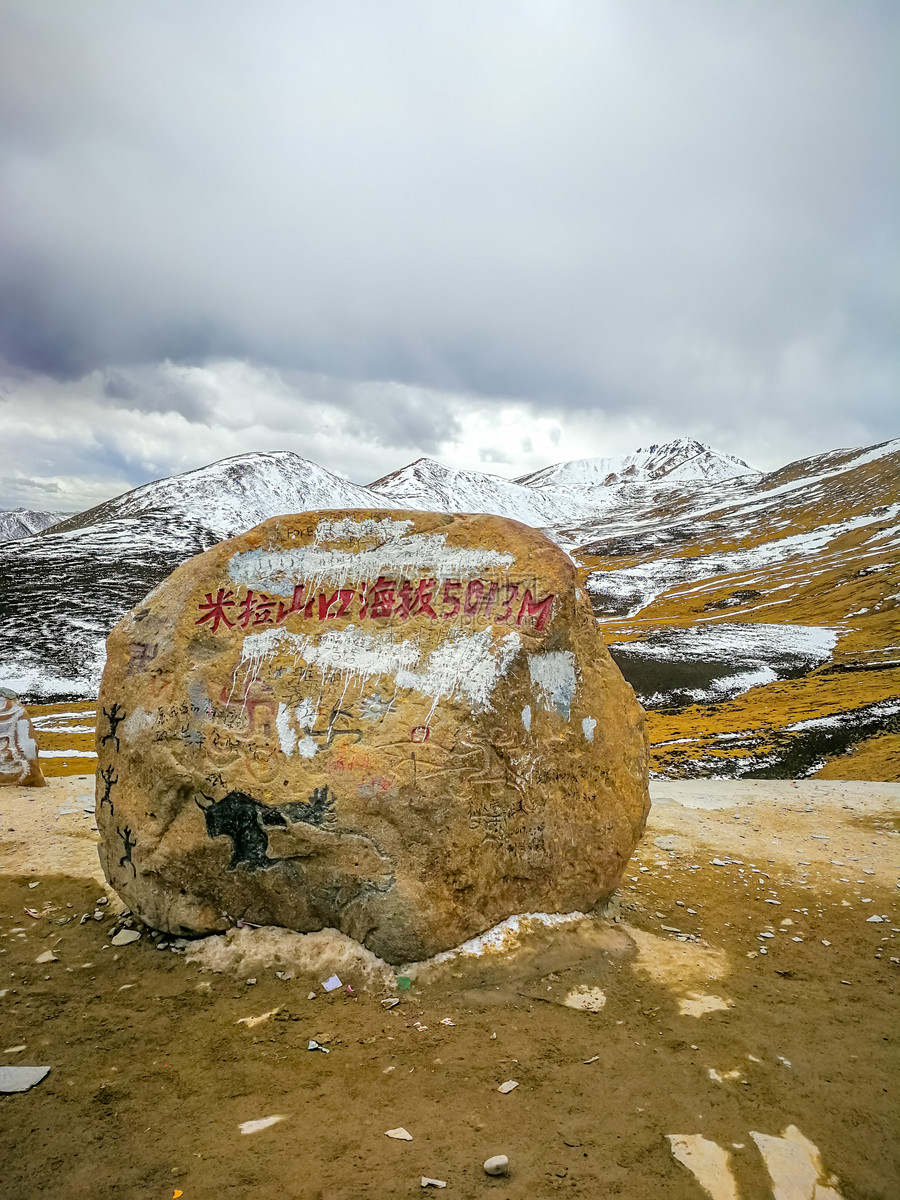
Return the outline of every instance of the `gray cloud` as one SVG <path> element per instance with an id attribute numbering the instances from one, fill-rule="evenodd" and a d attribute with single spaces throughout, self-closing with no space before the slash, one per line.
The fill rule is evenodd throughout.
<path id="1" fill-rule="evenodd" d="M 761 426 L 784 441 L 783 459 L 844 440 L 873 441 L 895 434 L 898 374 L 893 323 L 900 277 L 895 230 L 899 170 L 894 114 L 900 101 L 900 8 L 891 0 L 787 0 L 775 5 L 736 0 L 561 0 L 559 4 L 334 0 L 330 3 L 101 0 L 83 6 L 57 0 L 6 0 L 0 12 L 0 350 L 14 367 L 67 381 L 105 372 L 100 405 L 182 417 L 195 426 L 238 428 L 213 389 L 165 376 L 153 364 L 235 359 L 270 367 L 347 420 L 347 433 L 382 446 L 433 452 L 460 432 L 460 411 L 435 405 L 433 391 L 478 397 L 487 412 L 512 396 L 537 417 L 640 419 L 751 452 Z M 130 473 L 161 458 L 118 450 L 106 465 Z M 290 406 L 267 417 L 266 429 L 290 429 Z"/>

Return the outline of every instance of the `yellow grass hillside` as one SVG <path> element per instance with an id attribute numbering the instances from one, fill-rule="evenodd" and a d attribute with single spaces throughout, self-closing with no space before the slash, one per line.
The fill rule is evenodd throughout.
<path id="1" fill-rule="evenodd" d="M 900 441 L 863 451 L 840 451 L 795 463 L 752 484 L 741 481 L 723 489 L 634 497 L 627 521 L 617 520 L 612 534 L 576 547 L 607 641 L 648 706 L 654 770 L 669 777 L 715 774 L 782 777 L 815 774 L 828 778 L 900 780 L 900 608 Z M 745 670 L 745 687 L 723 684 L 741 675 L 742 655 L 753 642 L 759 647 L 757 681 Z M 825 647 L 832 642 L 819 663 L 805 646 Z M 766 666 L 784 642 L 783 663 Z M 713 654 L 704 675 L 703 648 Z M 801 656 L 791 661 L 791 640 Z M 727 673 L 714 678 L 716 663 Z"/>

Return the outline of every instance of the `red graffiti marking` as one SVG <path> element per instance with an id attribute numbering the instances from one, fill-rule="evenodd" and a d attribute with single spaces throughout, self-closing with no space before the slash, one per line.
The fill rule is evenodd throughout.
<path id="1" fill-rule="evenodd" d="M 431 620 L 451 620 L 458 617 L 480 618 L 498 623 L 513 622 L 519 627 L 528 620 L 539 633 L 545 629 L 552 614 L 555 595 L 551 594 L 538 599 L 530 589 L 517 583 L 481 580 L 445 580 L 442 587 L 435 578 L 399 581 L 381 576 L 375 581 L 363 583 L 360 590 L 343 588 L 315 593 L 301 584 L 295 585 L 290 604 L 251 589 L 239 600 L 235 600 L 233 591 L 219 588 L 215 597 L 210 591 L 198 608 L 197 625 L 209 622 L 214 633 L 222 623 L 230 630 L 237 624 L 243 629 L 283 623 L 291 615 L 320 621 L 351 616 L 356 601 L 359 619 L 389 619 L 394 617 L 404 622 L 413 617 L 425 617 Z M 236 609 L 231 620 L 225 609 Z"/>
<path id="2" fill-rule="evenodd" d="M 212 632 L 217 632 L 220 623 L 224 623 L 227 628 L 233 628 L 233 623 L 227 617 L 224 611 L 226 607 L 234 607 L 233 592 L 219 587 L 215 601 L 211 593 L 207 593 L 205 601 L 198 606 L 199 612 L 206 613 L 194 622 L 196 626 L 208 621 L 212 621 Z"/>
<path id="3" fill-rule="evenodd" d="M 437 619 L 437 614 L 433 607 L 432 603 L 438 580 L 432 579 L 419 580 L 414 590 L 412 583 L 404 580 L 399 587 L 399 600 L 394 611 L 402 620 L 406 620 L 412 615 L 424 615 L 432 619 Z"/>
<path id="4" fill-rule="evenodd" d="M 272 614 L 277 602 L 264 594 L 255 592 L 250 589 L 241 604 L 238 622 L 245 630 L 251 623 L 256 626 L 274 623 Z"/>
<path id="5" fill-rule="evenodd" d="M 535 628 L 539 633 L 545 628 L 550 615 L 554 597 L 551 595 L 540 601 L 535 601 L 530 589 L 526 588 L 516 622 L 520 626 L 525 615 L 535 618 Z"/>
<path id="6" fill-rule="evenodd" d="M 412 728 L 410 732 L 410 741 L 416 743 L 423 743 L 429 740 L 431 735 L 430 727 L 426 726 L 418 726 Z"/>

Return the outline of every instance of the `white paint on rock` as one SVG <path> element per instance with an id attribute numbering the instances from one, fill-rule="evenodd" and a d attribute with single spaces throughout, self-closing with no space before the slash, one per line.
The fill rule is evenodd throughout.
<path id="1" fill-rule="evenodd" d="M 291 707 L 280 702 L 275 722 L 282 752 L 289 757 L 296 752 L 302 757 L 313 758 L 317 752 L 318 746 L 310 734 L 318 712 L 315 702 L 310 698 L 305 698 L 299 705 Z"/>
<path id="2" fill-rule="evenodd" d="M 526 705 L 522 710 L 521 715 L 522 723 L 527 733 L 531 731 L 532 713 L 530 705 Z"/>
<path id="3" fill-rule="evenodd" d="M 241 663 L 248 663 L 250 678 L 257 677 L 263 665 L 282 653 L 291 654 L 297 663 L 302 662 L 318 667 L 324 680 L 330 672 L 335 672 L 350 681 L 393 676 L 397 687 L 417 691 L 433 699 L 433 709 L 441 698 L 464 697 L 476 711 L 491 708 L 491 696 L 498 680 L 507 670 L 521 649 L 521 637 L 513 631 L 496 641 L 491 628 L 469 634 L 457 629 L 434 649 L 420 667 L 421 647 L 413 640 L 395 641 L 390 632 L 364 633 L 354 625 L 328 631 L 317 639 L 279 629 L 248 635 L 242 644 Z M 298 723 L 299 717 L 278 711 L 282 723 L 278 734 L 292 745 L 292 720 Z"/>
<path id="4" fill-rule="evenodd" d="M 594 733 L 597 723 L 596 719 L 591 717 L 587 717 L 582 720 L 582 728 L 584 736 L 589 743 L 592 743 L 594 739 Z"/>
<path id="5" fill-rule="evenodd" d="M 532 685 L 536 690 L 538 699 L 545 709 L 554 709 L 568 721 L 577 685 L 575 666 L 575 657 L 573 651 L 549 651 L 528 656 L 529 671 Z"/>
<path id="6" fill-rule="evenodd" d="M 406 533 L 411 522 L 367 519 L 361 522 L 346 518 L 319 522 L 313 544 L 277 550 L 255 550 L 236 553 L 229 561 L 229 577 L 234 584 L 255 588 L 277 595 L 291 595 L 296 585 L 305 582 L 341 587 L 350 582 L 373 581 L 382 574 L 399 580 L 428 572 L 438 579 L 471 577 L 486 568 L 509 568 L 515 561 L 514 554 L 485 548 L 447 546 L 447 535 L 439 533 Z M 334 540 L 357 540 L 355 548 L 330 547 L 324 543 Z"/>
<path id="7" fill-rule="evenodd" d="M 138 706 L 127 718 L 122 724 L 125 740 L 130 742 L 153 727 L 156 719 L 152 713 L 142 707 Z"/>
<path id="8" fill-rule="evenodd" d="M 835 1181 L 825 1179 L 818 1148 L 794 1126 L 788 1126 L 781 1138 L 751 1131 L 751 1136 L 762 1154 L 773 1185 L 773 1200 L 843 1200 L 831 1184 Z"/>
<path id="9" fill-rule="evenodd" d="M 690 1171 L 711 1200 L 738 1200 L 738 1195 L 727 1152 L 716 1143 L 698 1134 L 688 1135 L 669 1134 L 668 1138 L 674 1158 Z"/>

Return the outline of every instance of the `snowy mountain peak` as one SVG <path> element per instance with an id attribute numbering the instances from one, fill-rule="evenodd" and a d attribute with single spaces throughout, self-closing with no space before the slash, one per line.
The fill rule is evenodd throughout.
<path id="1" fill-rule="evenodd" d="M 197 521 L 221 538 L 230 537 L 273 516 L 316 509 L 381 506 L 379 499 L 366 488 L 349 482 L 291 451 L 250 452 L 224 459 L 204 467 L 144 485 L 104 503 L 61 524 L 55 532 L 65 532 L 116 519 L 152 515 L 170 515 Z"/>
<path id="2" fill-rule="evenodd" d="M 38 533 L 71 515 L 67 513 L 39 511 L 19 508 L 17 509 L 0 511 L 0 543 L 15 540 Z"/>
<path id="3" fill-rule="evenodd" d="M 570 518 L 574 509 L 580 511 L 577 497 L 567 493 L 563 502 L 556 496 L 552 488 L 543 491 L 488 473 L 450 468 L 432 459 L 421 458 L 369 485 L 371 491 L 380 496 L 385 506 L 418 510 L 497 514 L 535 526 L 542 526 Z"/>
<path id="4" fill-rule="evenodd" d="M 582 459 L 554 465 L 521 477 L 516 482 L 532 487 L 543 488 L 547 486 L 582 487 L 614 486 L 625 483 L 645 483 L 662 482 L 694 483 L 716 482 L 738 476 L 760 474 L 738 457 L 719 452 L 693 438 L 681 437 L 668 442 L 642 447 L 630 454 Z"/>

